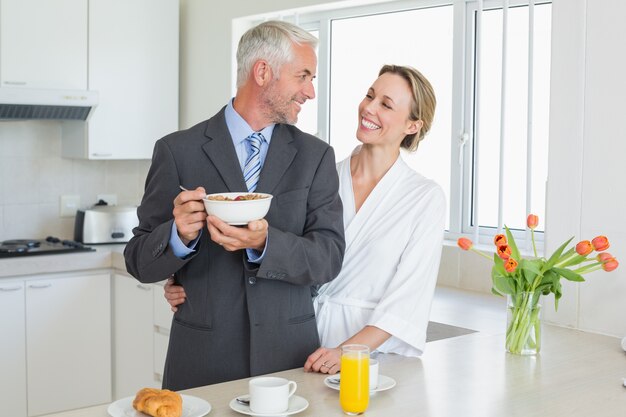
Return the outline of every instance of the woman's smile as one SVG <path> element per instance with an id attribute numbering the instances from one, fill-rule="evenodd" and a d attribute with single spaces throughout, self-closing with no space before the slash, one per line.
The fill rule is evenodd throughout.
<path id="1" fill-rule="evenodd" d="M 362 117 L 361 122 L 361 126 L 369 130 L 376 130 L 381 128 L 382 127 Z"/>

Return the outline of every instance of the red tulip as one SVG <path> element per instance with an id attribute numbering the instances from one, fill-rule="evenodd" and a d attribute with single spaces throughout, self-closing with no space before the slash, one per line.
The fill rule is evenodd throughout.
<path id="1" fill-rule="evenodd" d="M 601 253 L 597 256 L 597 260 L 602 263 L 602 267 L 605 271 L 610 272 L 614 270 L 619 266 L 619 262 L 610 254 L 606 252 L 602 253 Z"/>
<path id="2" fill-rule="evenodd" d="M 533 230 L 537 227 L 538 223 L 538 216 L 533 214 L 529 214 L 527 218 L 527 226 L 532 230 Z"/>
<path id="3" fill-rule="evenodd" d="M 470 239 L 463 237 L 462 237 L 457 240 L 457 245 L 463 250 L 469 250 L 473 247 L 473 243 Z"/>
<path id="4" fill-rule="evenodd" d="M 584 256 L 585 256 L 591 253 L 594 249 L 590 241 L 586 240 L 582 241 L 580 241 L 576 246 L 576 251 L 579 255 Z"/>
<path id="5" fill-rule="evenodd" d="M 499 245 L 497 249 L 497 253 L 499 257 L 505 260 L 509 259 L 511 255 L 511 247 L 508 245 Z"/>
<path id="6" fill-rule="evenodd" d="M 511 273 L 515 272 L 516 269 L 518 265 L 518 262 L 514 259 L 509 257 L 506 261 L 504 265 L 506 272 Z"/>
<path id="7" fill-rule="evenodd" d="M 603 263 L 602 267 L 606 272 L 610 272 L 614 270 L 619 266 L 619 262 L 614 258 L 613 259 L 604 263 Z"/>
<path id="8" fill-rule="evenodd" d="M 506 245 L 507 243 L 507 239 L 505 235 L 503 234 L 497 234 L 494 238 L 494 244 L 497 246 Z"/>
<path id="9" fill-rule="evenodd" d="M 594 250 L 600 252 L 604 251 L 610 247 L 610 246 L 609 242 L 606 236 L 598 236 L 593 239 L 591 243 L 592 243 Z"/>

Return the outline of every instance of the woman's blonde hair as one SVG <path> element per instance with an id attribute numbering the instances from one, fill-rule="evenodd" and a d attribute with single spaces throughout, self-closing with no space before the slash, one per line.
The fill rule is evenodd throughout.
<path id="1" fill-rule="evenodd" d="M 388 65 L 384 65 L 379 72 L 379 76 L 388 73 L 399 75 L 406 80 L 410 88 L 412 96 L 409 119 L 413 121 L 422 121 L 422 128 L 416 133 L 405 136 L 401 144 L 401 148 L 411 151 L 415 151 L 421 141 L 431 128 L 434 116 L 436 104 L 436 98 L 431 83 L 417 70 L 408 66 Z"/>

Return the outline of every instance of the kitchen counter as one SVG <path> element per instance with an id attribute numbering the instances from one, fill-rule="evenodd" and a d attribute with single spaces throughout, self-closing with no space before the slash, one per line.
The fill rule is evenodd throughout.
<path id="1" fill-rule="evenodd" d="M 0 279 L 7 277 L 24 276 L 48 273 L 65 272 L 111 268 L 117 269 L 125 271 L 126 269 L 123 256 L 124 244 L 109 244 L 105 245 L 96 245 L 90 246 L 97 250 L 90 252 L 82 252 L 58 254 L 16 257 L 0 259 Z"/>
<path id="2" fill-rule="evenodd" d="M 536 357 L 525 357 L 508 354 L 504 351 L 504 332 L 479 332 L 429 343 L 423 358 L 407 358 L 394 355 L 380 355 L 380 374 L 392 377 L 398 383 L 394 388 L 374 395 L 364 416 L 405 417 L 421 416 L 454 417 L 480 417 L 531 416 L 570 417 L 581 416 L 623 417 L 626 413 L 626 388 L 622 386 L 622 377 L 626 377 L 626 357 L 617 338 L 598 335 L 544 324 L 542 353 Z M 274 374 L 294 380 L 299 384 L 296 394 L 309 400 L 309 408 L 296 415 L 302 417 L 343 416 L 339 403 L 338 391 L 326 387 L 323 382 L 325 375 L 305 372 L 300 368 Z M 247 379 L 243 379 L 189 390 L 181 392 L 208 400 L 213 407 L 208 417 L 233 417 L 242 415 L 230 409 L 228 404 L 234 397 L 247 393 Z M 108 404 L 50 415 L 56 417 L 106 417 Z"/>

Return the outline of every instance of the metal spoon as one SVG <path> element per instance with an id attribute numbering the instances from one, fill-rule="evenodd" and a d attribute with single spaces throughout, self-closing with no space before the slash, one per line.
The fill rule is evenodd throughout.
<path id="1" fill-rule="evenodd" d="M 340 383 L 340 379 L 338 378 L 328 378 L 327 381 L 332 384 L 335 385 L 339 385 Z"/>
<path id="2" fill-rule="evenodd" d="M 187 189 L 181 185 L 179 185 L 179 188 L 183 191 L 191 191 Z M 206 194 L 205 195 L 206 197 Z"/>
<path id="3" fill-rule="evenodd" d="M 250 401 L 242 398 L 237 397 L 235 401 L 241 404 L 249 407 L 250 405 Z"/>

